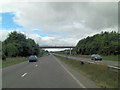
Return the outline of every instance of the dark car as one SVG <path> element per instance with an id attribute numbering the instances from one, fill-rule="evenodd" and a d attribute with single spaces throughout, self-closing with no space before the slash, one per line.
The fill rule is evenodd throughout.
<path id="1" fill-rule="evenodd" d="M 29 58 L 29 62 L 37 62 L 37 56 L 35 55 L 31 55 Z"/>
<path id="2" fill-rule="evenodd" d="M 102 60 L 102 57 L 98 54 L 92 54 L 91 56 L 91 60 Z"/>

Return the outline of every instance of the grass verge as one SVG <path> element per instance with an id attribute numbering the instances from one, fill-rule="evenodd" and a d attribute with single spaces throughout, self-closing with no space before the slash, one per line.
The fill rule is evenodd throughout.
<path id="1" fill-rule="evenodd" d="M 99 86 L 107 88 L 118 88 L 118 72 L 113 71 L 109 69 L 106 65 L 102 65 L 88 64 L 86 63 L 82 65 L 81 62 L 81 61 L 74 60 L 66 58 L 60 57 L 61 56 L 56 56 L 58 59 L 67 64 L 78 71 L 79 72 L 95 81 Z"/>
<path id="2" fill-rule="evenodd" d="M 16 57 L 12 58 L 7 58 L 6 60 L 2 61 L 2 68 L 5 68 L 12 65 L 20 63 L 26 61 L 28 61 L 28 58 L 26 57 Z"/>

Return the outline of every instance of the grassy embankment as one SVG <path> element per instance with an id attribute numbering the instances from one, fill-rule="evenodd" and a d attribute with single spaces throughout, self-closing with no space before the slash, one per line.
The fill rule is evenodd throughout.
<path id="1" fill-rule="evenodd" d="M 95 81 L 99 86 L 109 88 L 118 88 L 118 72 L 113 71 L 106 67 L 108 66 L 105 65 L 101 65 L 89 64 L 85 63 L 84 65 L 81 65 L 81 61 L 78 61 L 70 59 L 64 58 L 59 56 L 55 56 L 63 62 L 67 64 L 71 67 L 79 72 Z"/>
<path id="2" fill-rule="evenodd" d="M 16 64 L 26 61 L 28 61 L 28 58 L 26 57 L 15 57 L 13 58 L 6 58 L 6 60 L 2 61 L 2 68 L 3 68 Z"/>

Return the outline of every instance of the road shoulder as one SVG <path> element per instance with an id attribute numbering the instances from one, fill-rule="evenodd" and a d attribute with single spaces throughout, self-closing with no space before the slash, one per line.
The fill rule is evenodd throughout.
<path id="1" fill-rule="evenodd" d="M 53 56 L 56 60 L 62 64 L 69 72 L 73 74 L 76 78 L 77 79 L 87 88 L 100 88 L 95 82 L 81 74 L 81 73 L 78 72 L 74 69 L 63 62 L 62 62 L 59 60 L 54 56 Z"/>

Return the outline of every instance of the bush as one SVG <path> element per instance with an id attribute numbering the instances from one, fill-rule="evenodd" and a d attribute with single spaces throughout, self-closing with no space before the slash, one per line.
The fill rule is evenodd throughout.
<path id="1" fill-rule="evenodd" d="M 6 56 L 3 52 L 2 55 L 2 60 L 6 60 Z"/>

